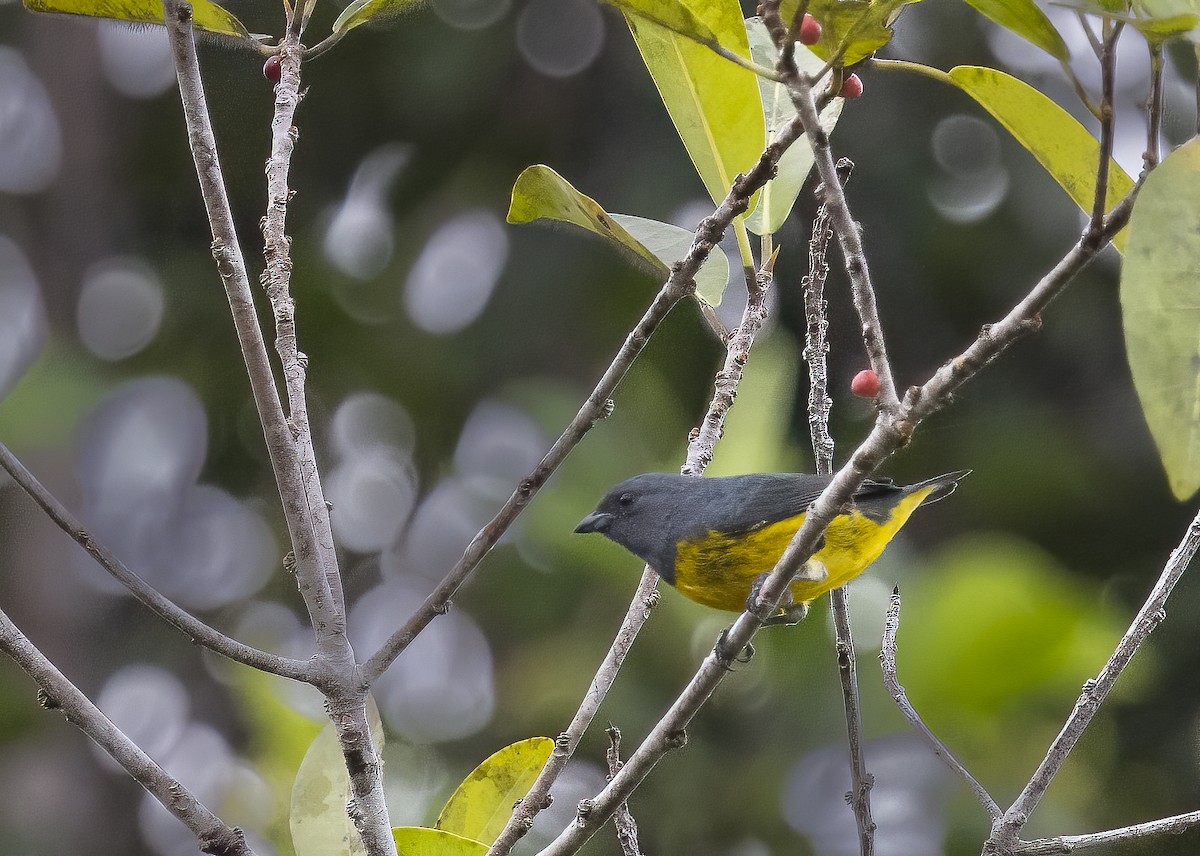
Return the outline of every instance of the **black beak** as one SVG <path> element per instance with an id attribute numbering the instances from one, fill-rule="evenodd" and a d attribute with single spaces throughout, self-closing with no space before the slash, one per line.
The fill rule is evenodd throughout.
<path id="1" fill-rule="evenodd" d="M 607 532 L 610 527 L 613 520 L 613 514 L 598 512 L 593 512 L 585 517 L 576 527 L 574 533 L 592 533 L 594 532 L 603 533 Z"/>

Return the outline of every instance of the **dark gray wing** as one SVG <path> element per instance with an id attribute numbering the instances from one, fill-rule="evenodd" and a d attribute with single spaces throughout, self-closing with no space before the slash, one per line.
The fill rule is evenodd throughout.
<path id="1" fill-rule="evenodd" d="M 697 479 L 692 483 L 688 501 L 693 504 L 694 514 L 687 515 L 687 519 L 704 522 L 683 535 L 699 535 L 708 530 L 731 534 L 747 532 L 804 513 L 830 482 L 830 477 L 811 474 L 752 474 L 719 478 Z M 888 481 L 867 480 L 855 495 L 855 501 L 874 504 L 900 494 L 903 489 Z"/>

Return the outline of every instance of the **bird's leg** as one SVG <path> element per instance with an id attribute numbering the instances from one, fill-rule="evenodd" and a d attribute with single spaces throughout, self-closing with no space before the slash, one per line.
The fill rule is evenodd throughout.
<path id="1" fill-rule="evenodd" d="M 763 620 L 763 626 L 784 625 L 794 625 L 800 623 L 808 614 L 808 602 L 795 602 L 791 590 L 784 591 L 777 613 Z M 810 558 L 796 577 L 797 580 L 805 580 L 819 583 L 828 578 L 828 572 L 824 564 L 817 560 Z M 764 572 L 754 579 L 747 602 L 747 609 L 753 609 L 769 572 Z"/>
<path id="2" fill-rule="evenodd" d="M 752 643 L 747 643 L 742 650 L 735 655 L 725 651 L 728 641 L 728 633 L 733 628 L 731 627 L 725 628 L 718 637 L 714 650 L 718 660 L 727 671 L 734 661 L 743 664 L 748 663 L 756 652 Z"/>

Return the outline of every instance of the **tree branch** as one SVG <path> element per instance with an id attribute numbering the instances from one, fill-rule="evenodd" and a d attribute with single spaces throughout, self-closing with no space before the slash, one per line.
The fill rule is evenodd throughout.
<path id="1" fill-rule="evenodd" d="M 213 237 L 212 251 L 225 288 L 280 495 L 296 561 L 296 578 L 317 634 L 318 650 L 329 649 L 329 639 L 317 629 L 337 624 L 329 610 L 331 596 L 325 578 L 311 571 L 312 557 L 316 550 L 314 531 L 305 516 L 304 493 L 296 447 L 279 398 L 255 308 L 244 258 L 238 241 L 204 93 L 192 29 L 190 5 L 180 0 L 164 0 L 164 15 L 175 64 L 191 149 Z"/>
<path id="2" fill-rule="evenodd" d="M 1200 546 L 1200 513 L 1196 514 L 1180 543 L 1172 553 L 1154 587 L 1108 661 L 1095 678 L 1086 682 L 1075 706 L 1059 734 L 1052 743 L 1045 756 L 1019 796 L 993 827 L 992 833 L 984 847 L 984 854 L 1011 852 L 1015 848 L 1017 837 L 1053 779 L 1103 703 L 1119 677 L 1138 650 L 1166 615 L 1166 603 L 1175 585 L 1182 576 Z"/>
<path id="3" fill-rule="evenodd" d="M 283 342 L 281 350 L 293 418 L 285 418 L 271 371 L 229 205 L 202 86 L 191 25 L 191 6 L 179 0 L 162 0 L 191 144 L 214 241 L 214 254 L 225 285 L 283 505 L 293 549 L 296 578 L 314 629 L 318 650 L 311 663 L 310 680 L 324 695 L 349 771 L 353 799 L 347 809 L 369 856 L 395 856 L 395 845 L 383 796 L 381 762 L 367 723 L 367 683 L 361 678 L 346 632 L 341 584 L 325 502 L 320 488 L 303 401 L 303 357 L 295 348 L 291 299 L 287 292 L 291 264 L 284 226 L 288 195 L 287 172 L 295 136 L 293 117 L 299 99 L 300 29 L 294 10 L 281 49 L 281 82 L 277 88 L 271 158 L 268 164 L 269 207 L 264 222 L 268 270 L 264 276 Z"/>
<path id="4" fill-rule="evenodd" d="M 1177 835 L 1196 828 L 1200 823 L 1200 810 L 1157 820 L 1100 832 L 1040 839 L 1019 843 L 1014 849 L 1015 853 L 1027 856 L 1058 856 L 1116 842 L 1125 842 L 1164 835 Z"/>
<path id="5" fill-rule="evenodd" d="M 803 286 L 806 327 L 806 342 L 803 354 L 808 366 L 810 388 L 808 404 L 809 427 L 817 474 L 832 475 L 834 447 L 828 424 L 832 401 L 828 394 L 827 356 L 829 349 L 827 337 L 828 326 L 824 288 L 828 270 L 827 256 L 828 242 L 832 235 L 827 204 L 818 207 L 809 244 L 809 271 Z M 846 721 L 852 785 L 847 797 L 856 820 L 862 856 L 870 856 L 874 850 L 875 824 L 872 817 L 870 798 L 873 778 L 867 771 L 863 750 L 861 706 L 856 671 L 856 657 L 849 616 L 847 585 L 830 591 L 830 604 L 835 626 L 835 641 Z M 853 164 L 843 159 L 837 166 L 848 176 Z"/>
<path id="6" fill-rule="evenodd" d="M 930 746 L 934 754 L 965 780 L 972 792 L 994 822 L 1003 814 L 998 805 L 986 790 L 924 722 L 909 701 L 905 690 L 898 678 L 896 659 L 896 639 L 899 625 L 901 602 L 899 590 L 895 589 L 891 595 L 879 657 L 885 686 L 899 709 L 911 726 Z"/>
<path id="7" fill-rule="evenodd" d="M 0 610 L 0 649 L 40 686 L 39 703 L 48 710 L 60 709 L 67 721 L 78 728 L 106 752 L 173 815 L 195 834 L 200 850 L 213 856 L 254 856 L 241 830 L 227 825 L 198 800 L 187 788 L 168 774 L 120 730 L 20 632 L 4 612 Z"/>
<path id="8" fill-rule="evenodd" d="M 16 457 L 7 446 L 0 442 L 0 465 L 53 522 L 76 542 L 145 606 L 197 643 L 236 662 L 293 680 L 306 681 L 310 669 L 306 662 L 278 656 L 244 644 L 226 636 L 180 607 L 147 583 L 131 570 L 105 546 L 96 541 L 85 528 Z"/>

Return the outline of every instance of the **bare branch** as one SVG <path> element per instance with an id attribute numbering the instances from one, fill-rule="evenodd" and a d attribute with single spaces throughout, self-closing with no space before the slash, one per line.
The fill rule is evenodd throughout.
<path id="1" fill-rule="evenodd" d="M 924 722 L 909 701 L 905 690 L 898 678 L 896 660 L 896 639 L 899 625 L 901 601 L 899 592 L 897 588 L 892 594 L 887 614 L 881 649 L 879 654 L 885 686 L 906 720 L 930 746 L 935 755 L 945 763 L 965 781 L 992 820 L 998 819 L 1003 814 L 998 805 L 986 790 Z"/>
<path id="2" fill-rule="evenodd" d="M 1086 682 L 1073 710 L 1033 775 L 1019 796 L 994 826 L 983 853 L 1007 853 L 1014 848 L 1017 837 L 1053 779 L 1103 703 L 1119 677 L 1138 650 L 1166 615 L 1166 603 L 1175 585 L 1183 575 L 1200 545 L 1200 513 L 1196 514 L 1180 543 L 1172 553 L 1154 587 L 1108 661 L 1095 678 Z"/>
<path id="3" fill-rule="evenodd" d="M 294 15 L 280 49 L 281 81 L 277 88 L 271 158 L 268 164 L 269 207 L 264 222 L 268 268 L 265 278 L 282 339 L 281 353 L 293 416 L 285 419 L 254 308 L 244 260 L 237 240 L 206 105 L 191 26 L 191 7 L 179 0 L 164 0 L 164 9 L 194 158 L 214 238 L 214 253 L 228 295 L 284 509 L 294 553 L 297 582 L 308 609 L 318 647 L 311 665 L 311 682 L 323 692 L 349 770 L 353 799 L 348 810 L 369 856 L 395 856 L 395 846 L 383 797 L 381 760 L 371 739 L 366 710 L 367 686 L 359 674 L 346 633 L 344 601 L 328 516 L 318 477 L 303 402 L 304 360 L 295 347 L 291 300 L 287 292 L 290 264 L 285 224 L 288 167 L 295 136 L 293 117 L 298 100 L 301 16 Z"/>
<path id="4" fill-rule="evenodd" d="M 1161 819 L 1100 832 L 1042 839 L 1018 843 L 1013 852 L 1025 856 L 1058 856 L 1117 842 L 1124 842 L 1164 835 L 1176 835 L 1196 828 L 1200 823 L 1200 810 Z"/>
<path id="5" fill-rule="evenodd" d="M 164 0 L 164 13 L 178 80 L 191 148 L 213 238 L 212 250 L 227 296 L 280 495 L 297 564 L 297 580 L 315 628 L 337 627 L 338 623 L 330 611 L 331 597 L 325 578 L 312 570 L 312 558 L 316 551 L 314 530 L 305 515 L 304 491 L 297 450 L 280 401 L 254 305 L 244 257 L 238 241 L 204 93 L 191 24 L 191 7 L 180 0 Z M 317 632 L 318 650 L 332 649 L 327 634 Z"/>
<path id="6" fill-rule="evenodd" d="M 508 853 L 516 843 L 532 826 L 536 815 L 550 805 L 550 790 L 569 761 L 611 687 L 638 633 L 658 599 L 658 575 L 647 565 L 619 630 L 569 726 L 556 740 L 555 749 L 524 798 L 518 802 L 505 828 L 489 848 L 488 856 L 501 856 Z"/>
<path id="7" fill-rule="evenodd" d="M 1123 23 L 1104 19 L 1103 24 L 1103 49 L 1100 56 L 1102 87 L 1100 110 L 1100 148 L 1093 207 L 1089 227 L 1092 232 L 1102 228 L 1107 205 L 1108 180 L 1115 133 L 1114 99 L 1115 83 L 1116 51 L 1117 41 L 1123 29 Z"/>
<path id="8" fill-rule="evenodd" d="M 1141 175 L 1144 176 L 1159 164 L 1164 102 L 1163 76 L 1164 68 L 1164 56 L 1163 45 L 1160 41 L 1152 40 L 1148 42 L 1150 55 L 1150 76 L 1151 90 L 1147 105 L 1147 144 L 1143 159 L 1143 169 Z"/>
<path id="9" fill-rule="evenodd" d="M 627 803 L 622 803 L 616 811 L 615 820 L 618 842 L 624 856 L 641 856 L 638 840 L 638 828 Z M 610 746 L 606 754 L 610 780 L 619 771 L 622 765 L 620 757 L 620 745 L 621 735 L 619 729 L 610 723 L 606 731 L 610 741 Z"/>
<path id="10" fill-rule="evenodd" d="M 824 287 L 828 272 L 827 249 L 832 233 L 829 227 L 828 205 L 821 204 L 815 217 L 809 244 L 809 271 L 803 286 L 806 327 L 805 359 L 808 365 L 809 379 L 808 413 L 811 440 L 818 475 L 832 475 L 834 443 L 829 431 L 828 422 L 832 401 L 828 394 L 827 356 L 829 349 L 827 338 L 828 325 Z M 856 670 L 856 658 L 849 616 L 847 586 L 842 586 L 830 592 L 830 602 L 835 628 L 835 641 L 846 720 L 852 787 L 847 797 L 856 819 L 862 856 L 873 854 L 875 825 L 871 812 L 870 793 L 874 779 L 867 771 L 863 749 L 861 708 Z M 836 165 L 848 178 L 852 164 L 846 159 Z"/>
<path id="11" fill-rule="evenodd" d="M 254 856 L 241 830 L 227 825 L 198 800 L 187 788 L 168 774 L 120 730 L 20 632 L 4 612 L 0 610 L 0 649 L 40 686 L 39 701 L 47 710 L 60 710 L 68 721 L 78 728 L 106 752 L 173 815 L 195 834 L 201 851 L 216 856 Z"/>
<path id="12" fill-rule="evenodd" d="M 858 224 L 850 212 L 831 151 L 828 135 L 820 125 L 818 108 L 812 80 L 796 68 L 790 42 L 778 40 L 786 31 L 778 14 L 778 4 L 764 4 L 763 17 L 781 55 L 779 70 L 784 77 L 799 118 L 803 124 L 813 151 L 816 169 L 821 181 L 822 195 L 842 251 L 845 269 L 848 275 L 854 304 L 860 318 L 863 343 L 872 368 L 881 380 L 877 404 L 882 412 L 894 414 L 899 410 L 899 402 L 877 308 L 874 290 Z"/>
<path id="13" fill-rule="evenodd" d="M 80 522 L 16 457 L 7 446 L 0 442 L 0 465 L 53 522 L 75 541 L 143 604 L 196 643 L 232 660 L 273 674 L 299 681 L 307 680 L 309 667 L 306 662 L 278 656 L 244 644 L 226 636 L 189 613 L 147 583 L 131 570 L 105 546 L 94 539 Z"/>

